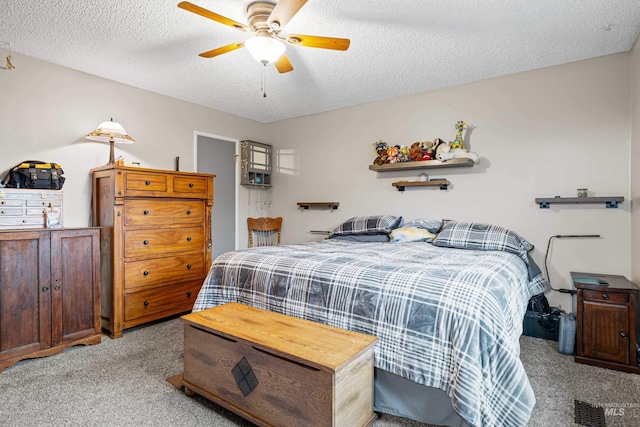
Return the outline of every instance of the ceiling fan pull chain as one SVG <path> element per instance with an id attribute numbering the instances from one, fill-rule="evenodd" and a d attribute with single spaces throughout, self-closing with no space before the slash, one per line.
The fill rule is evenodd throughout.
<path id="1" fill-rule="evenodd" d="M 265 73 L 266 63 L 264 63 L 262 68 L 261 75 L 261 89 L 263 93 L 263 98 L 265 98 L 267 97 L 266 90 L 266 86 Z"/>

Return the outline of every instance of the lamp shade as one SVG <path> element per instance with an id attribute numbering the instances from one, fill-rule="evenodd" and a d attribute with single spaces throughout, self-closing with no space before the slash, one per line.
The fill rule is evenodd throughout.
<path id="1" fill-rule="evenodd" d="M 111 120 L 103 122 L 99 125 L 97 129 L 86 135 L 87 139 L 96 141 L 105 142 L 125 143 L 130 144 L 136 141 L 130 136 L 129 136 L 122 126 L 118 123 Z"/>
<path id="2" fill-rule="evenodd" d="M 264 64 L 275 62 L 285 51 L 285 45 L 281 42 L 269 36 L 255 36 L 245 41 L 244 45 L 253 57 L 256 60 Z"/>

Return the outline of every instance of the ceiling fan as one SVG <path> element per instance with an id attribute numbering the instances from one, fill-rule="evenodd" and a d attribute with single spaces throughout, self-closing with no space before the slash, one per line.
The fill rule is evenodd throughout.
<path id="1" fill-rule="evenodd" d="M 273 63 L 280 73 L 285 73 L 293 70 L 293 67 L 284 53 L 285 47 L 283 41 L 291 45 L 345 51 L 349 48 L 350 43 L 348 39 L 296 34 L 282 35 L 281 31 L 308 0 L 279 0 L 277 4 L 262 1 L 251 3 L 247 9 L 247 25 L 235 21 L 186 1 L 180 2 L 178 7 L 191 12 L 243 31 L 252 33 L 256 36 L 242 42 L 237 42 L 198 54 L 202 57 L 210 58 L 242 48 L 246 47 L 255 59 L 264 64 Z"/>

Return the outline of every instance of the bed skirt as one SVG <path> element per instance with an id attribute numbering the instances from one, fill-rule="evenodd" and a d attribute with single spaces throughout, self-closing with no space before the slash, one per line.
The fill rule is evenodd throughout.
<path id="1" fill-rule="evenodd" d="M 422 385 L 389 372 L 376 368 L 374 379 L 374 411 L 402 417 L 425 423 L 439 426 L 460 427 L 471 427 L 468 423 L 454 411 L 451 402 L 451 398 L 442 390 Z"/>

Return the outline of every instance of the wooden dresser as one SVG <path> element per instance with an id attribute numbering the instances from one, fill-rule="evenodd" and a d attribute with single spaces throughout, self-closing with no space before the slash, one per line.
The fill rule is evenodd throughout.
<path id="1" fill-rule="evenodd" d="M 99 344 L 101 340 L 100 313 L 100 261 L 99 242 L 100 230 L 96 228 L 62 228 L 58 229 L 8 230 L 0 231 L 0 371 L 23 359 L 52 355 L 72 346 L 82 344 Z"/>
<path id="2" fill-rule="evenodd" d="M 636 364 L 636 354 L 638 294 L 639 289 L 634 283 L 619 275 L 615 275 L 571 272 L 571 276 L 577 291 L 577 331 L 576 362 L 633 373 L 640 373 L 640 370 Z"/>
<path id="3" fill-rule="evenodd" d="M 122 337 L 122 330 L 151 321 L 190 311 L 211 264 L 211 213 L 214 189 L 214 175 L 128 167 L 108 166 L 93 170 L 93 187 L 92 216 L 93 225 L 104 227 L 101 245 L 102 259 L 102 327 L 110 332 L 112 338 Z"/>

